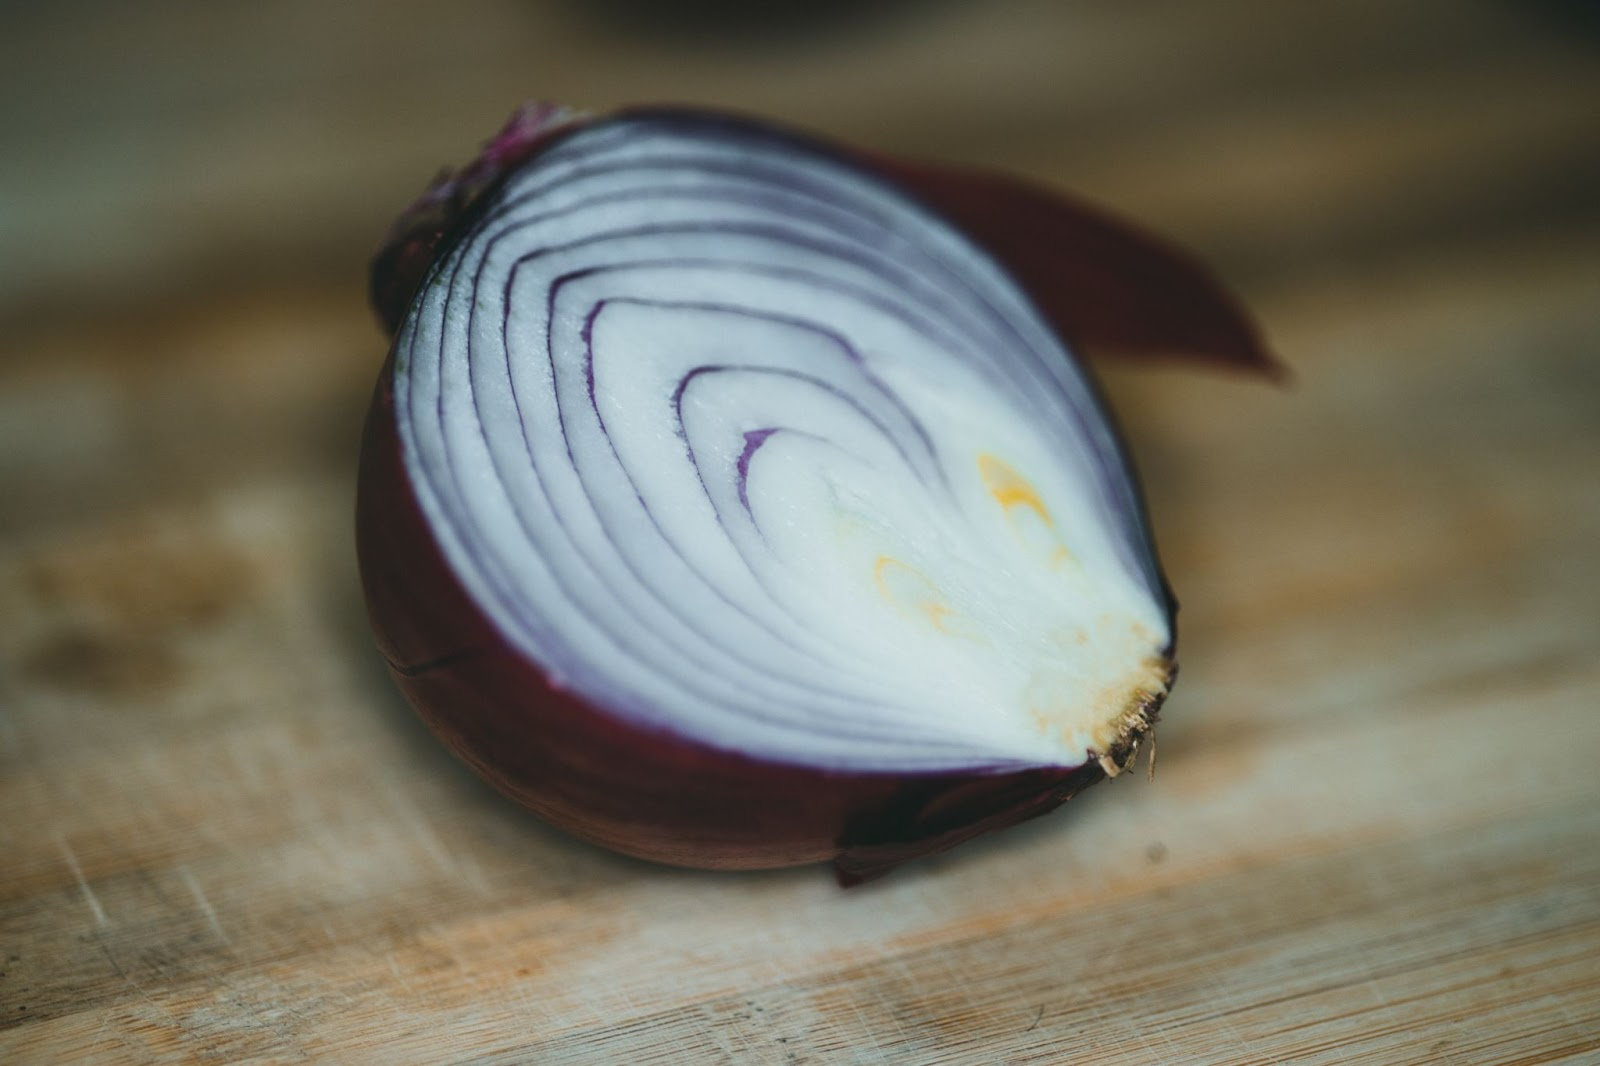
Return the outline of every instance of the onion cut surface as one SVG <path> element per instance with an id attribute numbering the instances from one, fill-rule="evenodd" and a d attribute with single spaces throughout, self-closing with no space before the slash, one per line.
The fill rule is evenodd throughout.
<path id="1" fill-rule="evenodd" d="M 501 788 L 561 825 L 623 851 L 690 865 L 765 866 L 836 857 L 847 881 L 1050 807 L 1093 779 L 1122 770 L 1151 729 L 1174 672 L 1174 606 L 1160 571 L 1131 471 L 1094 389 L 1058 330 L 999 261 L 876 166 L 760 123 L 701 113 L 647 110 L 584 123 L 546 112 L 471 199 L 426 236 L 421 284 L 391 318 L 399 327 L 368 433 L 358 514 L 364 577 L 374 624 L 403 688 L 442 737 Z"/>

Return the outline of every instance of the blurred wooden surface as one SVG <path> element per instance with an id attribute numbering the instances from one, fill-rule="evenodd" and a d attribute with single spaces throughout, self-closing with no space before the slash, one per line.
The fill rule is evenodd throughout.
<path id="1" fill-rule="evenodd" d="M 0 7 L 0 1062 L 1600 1063 L 1600 89 L 1600 36 L 1584 5 L 1477 0 L 945 1 L 762 31 L 710 19 L 669 28 L 642 2 L 148 3 Z M 349 534 L 356 433 L 383 347 L 361 300 L 363 258 L 388 218 L 441 163 L 464 157 L 518 99 L 536 94 L 598 107 L 645 98 L 732 104 L 901 151 L 1005 165 L 1083 192 L 1187 240 L 1239 286 L 1298 375 L 1291 389 L 1162 367 L 1105 370 L 1145 472 L 1165 558 L 1184 603 L 1184 675 L 1164 718 L 1158 778 L 1102 785 L 1054 816 L 845 893 L 820 869 L 731 877 L 661 869 L 601 853 L 536 825 L 460 769 L 418 726 L 389 686 L 365 634 Z"/>

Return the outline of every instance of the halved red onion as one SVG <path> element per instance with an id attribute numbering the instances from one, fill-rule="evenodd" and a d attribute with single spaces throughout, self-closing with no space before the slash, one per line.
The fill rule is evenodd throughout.
<path id="1" fill-rule="evenodd" d="M 364 441 L 358 512 L 361 564 L 373 624 L 401 688 L 441 738 L 495 785 L 559 826 L 626 853 L 698 867 L 765 867 L 832 859 L 847 883 L 1050 808 L 1093 781 L 1125 769 L 1152 727 L 1175 670 L 1173 612 L 1131 471 L 1093 386 L 1062 340 L 1062 320 L 1121 347 L 1178 350 L 1190 339 L 1212 356 L 1266 365 L 1247 321 L 1197 267 L 1153 240 L 1016 183 L 862 158 L 752 121 L 689 111 L 637 111 L 592 121 L 544 108 L 523 113 L 472 168 L 443 181 L 406 216 L 374 266 L 374 299 L 395 336 Z M 986 249 L 929 207 L 931 202 L 972 227 Z"/>

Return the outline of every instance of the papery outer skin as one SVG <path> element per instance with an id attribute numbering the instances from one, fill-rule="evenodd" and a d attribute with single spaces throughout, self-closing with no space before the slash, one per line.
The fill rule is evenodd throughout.
<path id="1" fill-rule="evenodd" d="M 389 337 L 395 335 L 421 282 L 441 248 L 441 242 L 479 200 L 504 177 L 558 135 L 585 123 L 582 114 L 551 103 L 534 102 L 523 105 L 471 163 L 457 171 L 443 171 L 393 223 L 371 265 L 369 273 L 369 300 Z"/>
<path id="2" fill-rule="evenodd" d="M 914 775 L 842 773 L 753 759 L 633 725 L 560 689 L 500 635 L 459 584 L 427 524 L 403 466 L 393 409 L 391 357 L 379 381 L 363 438 L 356 518 L 360 566 L 371 624 L 396 684 L 435 734 L 496 788 L 561 829 L 625 854 L 670 864 L 703 868 L 770 868 L 833 860 L 841 883 L 855 885 L 911 859 L 944 850 L 973 836 L 1048 812 L 1106 774 L 1096 762 L 1073 768 L 1046 767 L 1010 773 Z"/>
<path id="3" fill-rule="evenodd" d="M 558 827 L 617 851 L 665 863 L 706 868 L 765 868 L 833 860 L 842 884 L 857 883 L 980 834 L 1043 814 L 1107 775 L 1099 762 L 1004 773 L 922 775 L 845 773 L 760 760 L 635 726 L 557 687 L 498 632 L 457 580 L 423 516 L 402 461 L 392 406 L 393 354 L 380 377 L 363 442 L 357 509 L 357 540 L 369 616 L 396 683 L 437 736 L 496 787 Z M 1092 351 L 1189 356 L 1274 373 L 1278 370 L 1249 319 L 1201 266 L 1159 240 L 1094 211 L 1002 176 L 897 161 L 834 149 L 840 156 L 884 177 L 943 215 L 1007 268 L 1056 329 Z M 371 300 L 388 333 L 394 336 L 429 268 L 471 217 L 473 209 L 509 172 L 586 121 L 543 105 L 522 111 L 473 164 L 436 182 L 397 223 L 373 263 Z M 1121 767 L 1141 739 L 1134 734 L 1120 750 L 1101 754 Z M 1159 705 L 1146 708 L 1152 728 Z"/>
<path id="4" fill-rule="evenodd" d="M 1030 296 L 1054 329 L 1075 347 L 1093 354 L 1199 359 L 1282 377 L 1285 371 L 1268 350 L 1250 316 L 1201 262 L 1167 241 L 1094 208 L 1009 175 L 873 156 L 866 162 L 916 196 L 997 259 Z"/>

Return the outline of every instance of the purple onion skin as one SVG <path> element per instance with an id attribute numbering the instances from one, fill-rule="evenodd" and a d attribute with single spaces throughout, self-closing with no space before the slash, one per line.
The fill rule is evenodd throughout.
<path id="1" fill-rule="evenodd" d="M 832 860 L 841 885 L 856 884 L 979 835 L 1047 813 L 1107 774 L 1096 759 L 1076 768 L 1039 768 L 1010 773 L 930 774 L 845 773 L 754 759 L 633 725 L 551 683 L 539 667 L 513 648 L 473 602 L 445 559 L 422 513 L 402 461 L 393 405 L 393 353 L 379 378 L 363 436 L 356 510 L 358 556 L 371 625 L 397 685 L 433 732 L 483 778 L 551 824 L 618 852 L 677 866 L 729 869 L 773 868 Z M 1087 208 L 1009 178 L 836 151 L 893 181 L 956 224 L 1011 271 L 1054 327 L 1091 351 L 1186 356 L 1276 375 L 1279 371 L 1248 317 L 1203 267 L 1161 241 Z M 472 165 L 441 178 L 399 219 L 372 265 L 373 306 L 392 338 L 434 258 L 446 250 L 482 195 L 512 170 L 582 123 L 555 109 L 539 104 L 522 110 Z M 1124 750 L 1105 753 L 1118 767 L 1132 756 L 1138 736 Z"/>

